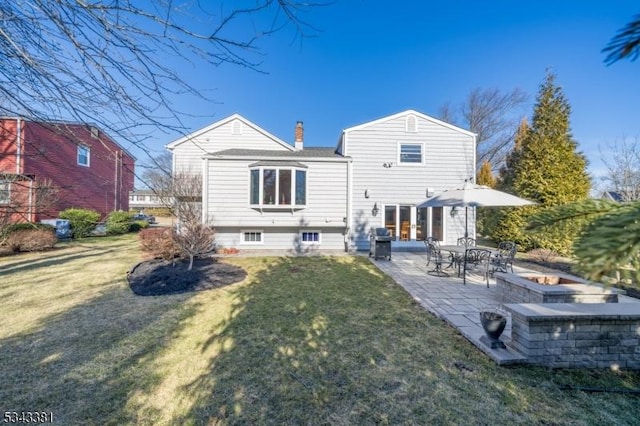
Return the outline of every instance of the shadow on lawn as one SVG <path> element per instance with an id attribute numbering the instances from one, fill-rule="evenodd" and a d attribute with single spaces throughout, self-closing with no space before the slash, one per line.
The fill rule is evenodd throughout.
<path id="1" fill-rule="evenodd" d="M 384 421 L 384 412 L 392 395 L 407 392 L 409 386 L 402 382 L 407 373 L 400 370 L 413 363 L 405 362 L 410 358 L 431 369 L 428 359 L 416 349 L 416 339 L 427 339 L 424 314 L 416 315 L 418 307 L 406 302 L 406 296 L 390 288 L 395 285 L 360 261 L 334 261 L 321 258 L 279 258 L 272 267 L 258 274 L 253 282 L 233 290 L 237 300 L 221 332 L 213 335 L 203 344 L 203 351 L 212 346 L 224 348 L 211 362 L 207 373 L 197 378 L 184 391 L 193 404 L 192 410 L 176 420 L 177 424 L 205 424 L 220 422 L 256 424 L 294 424 Z M 399 407 L 403 419 L 411 418 L 412 406 Z M 400 333 L 381 332 L 380 327 L 399 327 Z M 359 278 L 346 283 L 344 276 L 353 277 Z M 407 327 L 412 331 L 406 336 Z"/>
<path id="2" fill-rule="evenodd" d="M 162 298 L 138 298 L 117 282 L 105 283 L 105 291 L 92 300 L 41 319 L 34 327 L 38 331 L 19 334 L 0 340 L 0 364 L 4 373 L 0 390 L 0 399 L 5 410 L 52 412 L 56 424 L 135 424 L 147 422 L 154 414 L 149 407 L 144 412 L 133 404 L 131 398 L 136 392 L 144 393 L 154 388 L 161 379 L 156 372 L 155 359 L 164 348 L 162 342 L 182 328 L 183 320 L 193 314 L 198 305 L 183 303 L 191 296 L 181 295 Z"/>
<path id="3" fill-rule="evenodd" d="M 102 256 L 106 254 L 115 252 L 117 248 L 105 249 L 86 248 L 80 251 L 76 251 L 72 253 L 67 253 L 51 256 L 41 259 L 31 259 L 14 262 L 0 268 L 0 277 L 15 273 L 30 271 L 54 265 L 58 265 L 78 260 L 85 259 L 89 257 L 93 257 Z"/>

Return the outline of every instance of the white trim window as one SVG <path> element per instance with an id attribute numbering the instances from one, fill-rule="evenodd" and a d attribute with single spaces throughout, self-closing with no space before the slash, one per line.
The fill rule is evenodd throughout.
<path id="1" fill-rule="evenodd" d="M 398 164 L 409 165 L 422 165 L 424 162 L 424 143 L 398 143 Z"/>
<path id="2" fill-rule="evenodd" d="M 0 181 L 0 204 L 9 204 L 11 200 L 11 181 L 7 180 L 3 180 L 5 181 Z"/>
<path id="3" fill-rule="evenodd" d="M 321 244 L 321 232 L 319 231 L 300 231 L 299 235 L 300 241 L 303 244 Z"/>
<path id="4" fill-rule="evenodd" d="M 90 149 L 88 146 L 82 145 L 78 145 L 77 148 L 77 164 L 82 166 L 89 167 L 90 165 Z"/>
<path id="5" fill-rule="evenodd" d="M 260 245 L 264 243 L 263 234 L 263 230 L 241 230 L 241 243 L 246 244 Z"/>
<path id="6" fill-rule="evenodd" d="M 281 167 L 260 166 L 260 167 L 250 167 L 249 204 L 254 207 L 281 208 L 302 207 L 306 205 L 307 197 L 307 172 L 305 169 L 296 167 Z"/>
<path id="7" fill-rule="evenodd" d="M 417 117 L 412 114 L 406 117 L 405 126 L 405 131 L 408 133 L 417 133 L 418 131 Z"/>

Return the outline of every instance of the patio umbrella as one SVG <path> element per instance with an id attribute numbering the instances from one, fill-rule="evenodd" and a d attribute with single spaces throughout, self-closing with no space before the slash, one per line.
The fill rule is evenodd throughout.
<path id="1" fill-rule="evenodd" d="M 416 206 L 418 208 L 447 206 L 454 207 L 465 207 L 465 237 L 468 237 L 468 216 L 467 207 L 474 207 L 507 206 L 516 206 L 533 205 L 537 203 L 501 191 L 495 190 L 487 186 L 477 185 L 470 182 L 465 182 L 462 188 L 446 190 L 441 193 L 429 198 Z"/>

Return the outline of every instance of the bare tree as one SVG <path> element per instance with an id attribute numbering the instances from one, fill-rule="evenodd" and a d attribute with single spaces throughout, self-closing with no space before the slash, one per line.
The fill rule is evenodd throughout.
<path id="1" fill-rule="evenodd" d="M 178 172 L 173 175 L 172 198 L 174 202 L 174 215 L 177 221 L 177 226 L 173 235 L 174 240 L 183 255 L 189 258 L 189 265 L 187 269 L 191 270 L 195 257 L 211 252 L 215 247 L 215 232 L 211 223 L 202 223 L 202 175 L 185 172 Z"/>
<path id="2" fill-rule="evenodd" d="M 518 122 L 521 118 L 520 111 L 528 99 L 527 95 L 519 89 L 514 89 L 509 92 L 503 92 L 498 89 L 485 89 L 475 88 L 468 94 L 466 100 L 457 106 L 446 104 L 440 108 L 439 115 L 443 121 L 452 123 L 469 130 L 477 134 L 476 142 L 477 146 L 477 169 L 485 161 L 489 163 L 493 170 L 498 170 L 511 146 Z"/>
<path id="3" fill-rule="evenodd" d="M 40 180 L 28 175 L 10 174 L 4 173 L 0 175 L 0 229 L 12 223 L 21 222 L 31 222 L 41 215 L 45 214 L 56 205 L 59 199 L 59 189 L 48 179 Z"/>
<path id="4" fill-rule="evenodd" d="M 34 121 L 70 121 L 95 124 L 115 137 L 144 149 L 144 144 L 151 130 L 184 131 L 182 120 L 186 115 L 175 107 L 174 96 L 187 94 L 208 99 L 201 88 L 195 87 L 185 78 L 184 67 L 199 67 L 208 74 L 216 66 L 227 63 L 258 69 L 261 39 L 287 26 L 294 27 L 297 36 L 303 37 L 315 30 L 300 17 L 315 4 L 290 0 L 261 0 L 225 3 L 221 1 L 209 2 L 123 0 L 112 2 L 89 2 L 54 0 L 0 1 L 0 116 L 21 116 Z"/>
<path id="5" fill-rule="evenodd" d="M 170 152 L 165 152 L 157 156 L 150 157 L 149 161 L 139 166 L 144 169 L 140 175 L 140 181 L 153 191 L 165 207 L 170 208 L 174 205 L 172 195 L 173 190 L 172 165 L 172 156 Z"/>
<path id="6" fill-rule="evenodd" d="M 623 138 L 613 143 L 607 145 L 607 151 L 600 150 L 601 159 L 607 170 L 605 175 L 600 178 L 603 183 L 606 190 L 616 192 L 620 196 L 622 201 L 629 201 L 640 200 L 640 140 L 637 138 Z"/>

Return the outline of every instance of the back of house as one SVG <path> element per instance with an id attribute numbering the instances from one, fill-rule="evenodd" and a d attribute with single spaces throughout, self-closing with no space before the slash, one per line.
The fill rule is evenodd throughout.
<path id="1" fill-rule="evenodd" d="M 451 214 L 452 209 L 443 207 L 420 208 L 415 207 L 430 196 L 447 189 L 461 187 L 464 181 L 475 177 L 476 144 L 474 134 L 416 111 L 409 110 L 343 130 L 336 151 L 352 158 L 351 209 L 350 246 L 358 250 L 368 250 L 370 229 L 381 227 L 388 229 L 393 239 L 393 248 L 408 250 L 425 248 L 422 242 L 426 237 L 432 237 L 443 243 L 454 244 L 458 238 L 464 235 L 464 215 Z M 471 232 L 475 235 L 475 219 L 471 215 L 469 219 Z"/>
<path id="2" fill-rule="evenodd" d="M 464 234 L 464 218 L 451 216 L 449 208 L 416 208 L 427 197 L 445 189 L 458 186 L 475 175 L 475 134 L 411 110 L 343 130 L 336 148 L 310 148 L 304 146 L 304 129 L 301 121 L 296 124 L 293 145 L 281 140 L 238 114 L 223 119 L 167 145 L 173 156 L 174 175 L 187 174 L 200 176 L 203 185 L 198 199 L 202 204 L 202 220 L 215 227 L 217 246 L 244 249 L 283 250 L 295 253 L 323 250 L 368 250 L 370 229 L 378 227 L 388 228 L 395 248 L 422 248 L 422 240 L 431 235 L 440 241 L 451 243 Z"/>

